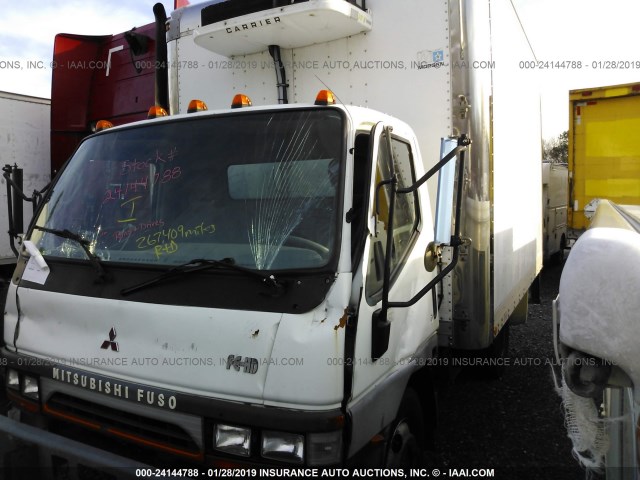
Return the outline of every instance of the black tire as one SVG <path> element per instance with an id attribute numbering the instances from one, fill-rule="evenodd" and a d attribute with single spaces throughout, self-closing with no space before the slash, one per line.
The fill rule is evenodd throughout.
<path id="1" fill-rule="evenodd" d="M 566 237 L 563 233 L 560 243 L 559 247 L 559 251 L 555 253 L 552 257 L 552 263 L 557 265 L 562 263 L 564 260 L 564 252 L 567 247 L 567 242 Z"/>
<path id="2" fill-rule="evenodd" d="M 561 264 L 564 260 L 564 255 L 565 251 L 567 248 L 567 240 L 565 235 L 563 234 L 561 238 L 560 246 L 560 250 L 558 253 L 558 259 Z"/>
<path id="3" fill-rule="evenodd" d="M 426 465 L 426 450 L 424 417 L 420 398 L 414 390 L 407 388 L 404 395 L 396 417 L 390 429 L 385 458 L 385 466 L 389 468 L 412 468 Z"/>

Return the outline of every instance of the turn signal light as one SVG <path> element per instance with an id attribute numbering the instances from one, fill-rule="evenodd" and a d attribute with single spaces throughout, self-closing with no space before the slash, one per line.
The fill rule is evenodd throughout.
<path id="1" fill-rule="evenodd" d="M 197 99 L 194 99 L 189 102 L 187 113 L 191 113 L 208 110 L 208 108 L 205 102 Z"/>
<path id="2" fill-rule="evenodd" d="M 108 128 L 112 128 L 113 124 L 109 121 L 105 120 L 100 120 L 96 122 L 95 131 L 98 132 L 104 130 Z"/>
<path id="3" fill-rule="evenodd" d="M 169 116 L 168 115 L 167 111 L 163 108 L 159 106 L 153 106 L 149 109 L 147 118 L 149 119 L 153 119 L 158 117 L 167 116 Z"/>
<path id="4" fill-rule="evenodd" d="M 336 99 L 334 94 L 329 90 L 320 90 L 316 96 L 315 105 L 332 105 L 336 104 Z"/>
<path id="5" fill-rule="evenodd" d="M 231 106 L 231 108 L 241 108 L 253 106 L 252 105 L 251 99 L 247 96 L 243 94 L 238 94 L 234 96 Z"/>

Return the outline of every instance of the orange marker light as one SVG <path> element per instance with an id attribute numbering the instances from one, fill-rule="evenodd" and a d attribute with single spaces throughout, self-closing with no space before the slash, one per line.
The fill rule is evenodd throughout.
<path id="1" fill-rule="evenodd" d="M 104 130 L 108 128 L 112 128 L 113 124 L 109 121 L 105 120 L 100 120 L 96 122 L 95 131 L 98 132 Z"/>
<path id="2" fill-rule="evenodd" d="M 153 106 L 149 108 L 147 119 L 152 119 L 163 116 L 168 116 L 168 115 L 167 111 L 163 108 L 159 106 Z"/>
<path id="3" fill-rule="evenodd" d="M 241 108 L 248 107 L 252 106 L 252 102 L 250 98 L 247 96 L 243 94 L 238 94 L 234 96 L 232 103 L 231 108 Z"/>
<path id="4" fill-rule="evenodd" d="M 316 96 L 315 105 L 331 105 L 336 104 L 336 99 L 334 94 L 329 90 L 320 90 Z"/>
<path id="5" fill-rule="evenodd" d="M 197 99 L 194 99 L 189 102 L 187 113 L 191 113 L 208 110 L 208 108 L 205 102 Z"/>

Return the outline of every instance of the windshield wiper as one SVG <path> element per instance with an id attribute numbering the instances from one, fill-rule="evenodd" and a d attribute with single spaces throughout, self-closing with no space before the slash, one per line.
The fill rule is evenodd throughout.
<path id="1" fill-rule="evenodd" d="M 228 269 L 241 272 L 256 278 L 269 287 L 274 290 L 273 297 L 277 297 L 282 295 L 284 288 L 282 284 L 277 281 L 274 275 L 267 275 L 251 269 L 236 265 L 234 258 L 225 258 L 221 260 L 207 259 L 194 259 L 188 262 L 174 267 L 151 279 L 136 285 L 121 290 L 121 294 L 125 296 L 135 292 L 177 277 L 194 272 L 217 268 L 222 269 Z"/>
<path id="2" fill-rule="evenodd" d="M 72 232 L 67 229 L 62 230 L 54 229 L 38 226 L 37 225 L 33 227 L 35 229 L 74 241 L 79 244 L 94 267 L 97 271 L 99 280 L 102 281 L 106 280 L 108 277 L 107 273 L 104 269 L 103 264 L 98 256 L 91 252 L 89 248 L 90 242 L 77 233 Z"/>

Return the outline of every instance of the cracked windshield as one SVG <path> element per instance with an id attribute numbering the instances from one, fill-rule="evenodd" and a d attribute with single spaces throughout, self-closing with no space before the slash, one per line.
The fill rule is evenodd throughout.
<path id="1" fill-rule="evenodd" d="M 195 259 L 232 259 L 236 264 L 259 270 L 313 268 L 325 266 L 335 250 L 340 172 L 342 163 L 343 121 L 339 112 L 324 109 L 250 113 L 209 118 L 197 118 L 117 131 L 108 131 L 85 141 L 76 152 L 40 213 L 36 225 L 44 230 L 35 229 L 30 237 L 45 256 L 85 260 L 89 252 L 104 261 L 166 265 L 176 265 Z M 59 234 L 65 230 L 77 238 Z"/>

